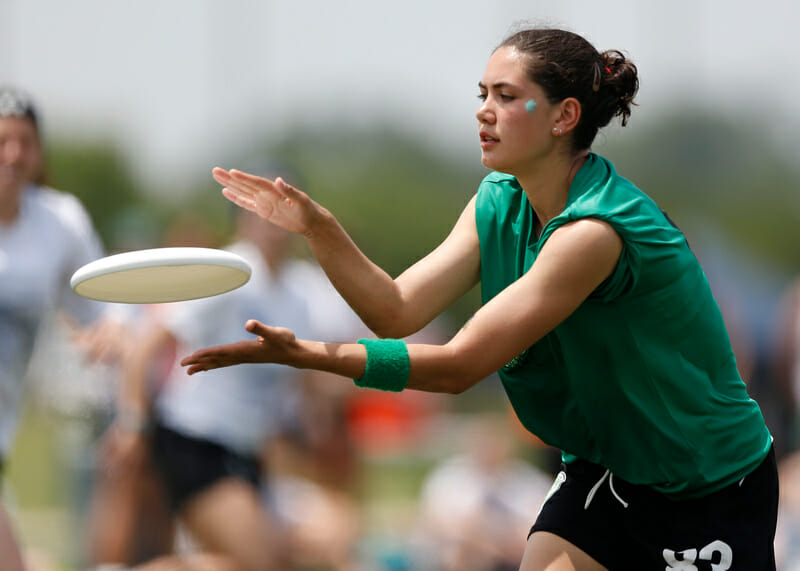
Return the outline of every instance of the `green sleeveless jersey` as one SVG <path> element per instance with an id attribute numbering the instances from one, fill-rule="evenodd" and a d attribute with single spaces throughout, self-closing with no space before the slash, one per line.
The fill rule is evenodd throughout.
<path id="1" fill-rule="evenodd" d="M 622 255 L 615 270 L 570 317 L 498 372 L 511 404 L 525 427 L 545 442 L 562 450 L 565 462 L 580 458 L 602 465 L 630 483 L 648 485 L 675 498 L 703 496 L 740 479 L 764 460 L 772 441 L 758 405 L 749 396 L 738 371 L 723 319 L 705 276 L 683 235 L 650 198 L 617 173 L 610 162 L 592 153 L 571 183 L 564 211 L 547 223 L 537 238 L 534 211 L 515 177 L 498 173 L 488 174 L 477 191 L 476 220 L 480 240 L 482 302 L 486 303 L 529 269 L 552 232 L 569 221 L 590 217 L 608 222 L 623 239 Z"/>

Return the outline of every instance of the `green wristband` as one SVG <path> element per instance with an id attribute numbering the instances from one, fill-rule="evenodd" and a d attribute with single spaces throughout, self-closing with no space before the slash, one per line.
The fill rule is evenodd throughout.
<path id="1" fill-rule="evenodd" d="M 407 385 L 410 373 L 410 363 L 406 344 L 403 340 L 393 339 L 358 339 L 358 343 L 364 345 L 367 351 L 366 367 L 363 376 L 354 380 L 355 384 L 360 387 L 377 389 L 386 391 L 401 392 Z"/>

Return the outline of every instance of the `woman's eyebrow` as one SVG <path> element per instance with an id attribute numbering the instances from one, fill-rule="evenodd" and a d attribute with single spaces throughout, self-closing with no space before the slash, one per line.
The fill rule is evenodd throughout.
<path id="1" fill-rule="evenodd" d="M 491 85 L 491 88 L 496 90 L 501 89 L 508 87 L 513 87 L 513 84 L 504 81 L 500 81 L 495 83 Z M 486 85 L 482 81 L 478 81 L 478 85 L 480 89 L 487 89 Z"/>

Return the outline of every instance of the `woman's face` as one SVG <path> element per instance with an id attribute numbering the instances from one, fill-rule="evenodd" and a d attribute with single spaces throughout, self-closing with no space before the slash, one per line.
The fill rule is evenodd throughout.
<path id="1" fill-rule="evenodd" d="M 42 151 L 37 130 L 34 124 L 30 119 L 23 117 L 0 117 L 0 197 L 5 198 L 20 192 L 24 187 L 38 177 L 42 164 Z"/>
<path id="2" fill-rule="evenodd" d="M 482 103 L 476 114 L 478 121 L 483 166 L 502 172 L 516 175 L 535 164 L 535 159 L 549 152 L 553 145 L 551 130 L 559 112 L 558 106 L 549 103 L 542 88 L 528 78 L 525 67 L 525 58 L 515 48 L 503 47 L 495 51 L 490 58 L 479 86 Z"/>

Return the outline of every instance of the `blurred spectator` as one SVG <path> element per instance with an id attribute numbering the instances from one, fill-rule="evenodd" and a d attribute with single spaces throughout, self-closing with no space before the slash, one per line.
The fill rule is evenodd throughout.
<path id="1" fill-rule="evenodd" d="M 99 303 L 80 298 L 70 290 L 69 279 L 76 269 L 102 255 L 102 246 L 86 211 L 76 197 L 45 186 L 44 154 L 38 115 L 30 98 L 19 90 L 0 87 L 0 340 L 0 462 L 8 456 L 16 430 L 23 394 L 23 382 L 39 335 L 43 333 L 42 329 L 58 311 L 77 345 L 92 359 L 115 359 L 122 353 L 124 336 L 120 335 L 121 322 Z M 6 514 L 0 508 L 0 557 L 5 569 L 23 569 L 23 561 Z M 51 369 L 50 375 L 62 373 Z"/>
<path id="2" fill-rule="evenodd" d="M 773 387 L 779 398 L 777 399 L 781 404 L 784 429 L 779 434 L 785 437 L 776 443 L 776 452 L 780 443 L 779 457 L 797 449 L 797 412 L 800 395 L 800 280 L 790 283 L 780 301 L 777 316 L 776 333 L 773 340 L 774 350 L 772 369 L 774 382 Z"/>
<path id="3" fill-rule="evenodd" d="M 169 505 L 178 522 L 178 540 L 168 553 L 145 564 L 144 569 L 200 568 L 285 569 L 294 557 L 345 566 L 357 534 L 357 511 L 346 491 L 356 474 L 355 455 L 343 426 L 341 408 L 348 395 L 326 391 L 326 378 L 275 365 L 252 365 L 189 378 L 174 362 L 175 348 L 182 354 L 202 346 L 236 339 L 250 317 L 290 327 L 295 331 L 332 338 L 352 331 L 360 323 L 315 265 L 294 258 L 291 234 L 247 212 L 236 210 L 236 241 L 229 249 L 247 259 L 254 271 L 248 284 L 238 289 L 212 298 L 159 306 L 128 365 L 117 418 L 108 433 L 105 447 L 108 481 L 127 473 L 126 480 L 138 485 L 136 474 L 147 473 L 147 458 L 151 454 L 164 485 Z M 166 380 L 161 386 L 152 382 L 155 356 L 172 361 Z M 137 560 L 95 556 L 93 564 L 135 564 Z M 135 509 L 135 490 L 128 488 L 128 505 Z M 330 528 L 329 539 L 318 531 Z M 113 510 L 113 501 L 101 502 Z"/>
<path id="4" fill-rule="evenodd" d="M 361 482 L 361 450 L 348 422 L 348 411 L 359 390 L 355 387 L 337 382 L 333 375 L 317 371 L 304 371 L 295 405 L 294 416 L 277 438 L 270 440 L 264 450 L 265 463 L 269 468 L 270 477 L 264 492 L 264 503 L 276 513 L 283 527 L 289 548 L 291 564 L 298 569 L 324 569 L 332 571 L 348 571 L 355 568 L 356 547 L 361 535 L 361 506 L 357 503 Z M 284 276 L 306 303 L 312 332 L 320 339 L 333 342 L 365 335 L 368 330 L 340 296 L 317 264 L 301 258 L 286 260 Z"/>
<path id="5" fill-rule="evenodd" d="M 431 560 L 432 568 L 443 571 L 511 571 L 519 568 L 531 524 L 552 483 L 552 476 L 522 460 L 518 453 L 517 431 L 503 414 L 485 413 L 471 418 L 464 432 L 465 451 L 441 462 L 428 476 L 423 486 L 420 503 L 420 544 Z"/>
<path id="6" fill-rule="evenodd" d="M 272 323 L 289 323 L 300 331 L 308 331 L 309 321 L 306 303 L 282 272 L 288 250 L 290 234 L 251 215 L 237 213 L 237 240 L 229 249 L 245 258 L 254 269 L 250 280 L 244 287 L 215 297 L 173 304 L 166 308 L 147 331 L 127 369 L 118 416 L 108 435 L 110 469 L 119 470 L 138 466 L 146 459 L 149 445 L 165 485 L 170 506 L 200 552 L 241 569 L 264 570 L 281 568 L 285 545 L 273 515 L 263 509 L 259 490 L 262 473 L 260 454 L 265 442 L 281 430 L 283 418 L 292 414 L 300 373 L 278 366 L 250 365 L 238 370 L 189 378 L 178 366 L 171 369 L 167 380 L 155 396 L 148 389 L 147 378 L 151 361 L 164 349 L 177 345 L 182 353 L 207 343 L 232 339 L 239 335 L 246 320 L 256 314 Z M 179 554 L 148 565 L 155 568 L 174 566 Z M 190 568 L 198 560 L 196 555 L 182 563 Z"/>
<path id="7" fill-rule="evenodd" d="M 785 571 L 800 571 L 800 451 L 794 453 L 782 459 L 779 464 L 780 496 L 775 543 L 777 570 Z"/>
<path id="8" fill-rule="evenodd" d="M 86 550 L 90 563 L 112 562 L 133 564 L 143 562 L 172 550 L 174 529 L 171 515 L 166 505 L 166 491 L 153 463 L 149 447 L 136 462 L 114 462 L 115 438 L 104 438 L 97 448 L 94 483 L 91 493 Z M 216 247 L 216 239 L 209 223 L 202 218 L 191 214 L 177 216 L 167 230 L 162 241 L 163 247 Z M 154 399 L 169 375 L 175 362 L 177 348 L 173 339 L 157 348 L 157 355 L 152 355 L 145 374 L 146 393 L 149 399 Z M 168 304 L 137 305 L 135 325 L 128 334 L 138 337 L 158 326 L 164 314 L 171 310 Z"/>

